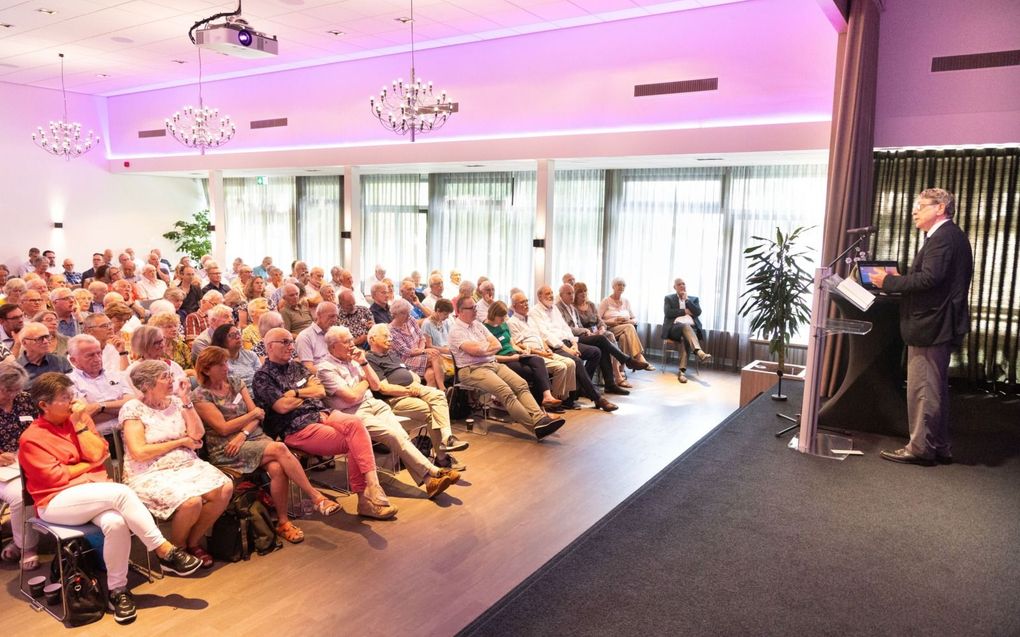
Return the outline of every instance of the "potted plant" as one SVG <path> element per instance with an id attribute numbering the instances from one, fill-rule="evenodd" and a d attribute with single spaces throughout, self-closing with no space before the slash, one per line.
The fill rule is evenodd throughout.
<path id="1" fill-rule="evenodd" d="M 752 334 L 761 334 L 768 339 L 769 352 L 777 358 L 776 374 L 780 377 L 777 393 L 772 395 L 773 400 L 787 400 L 782 391 L 782 381 L 785 371 L 785 356 L 791 337 L 802 326 L 810 322 L 810 309 L 803 293 L 812 285 L 813 278 L 801 264 L 807 260 L 807 250 L 797 244 L 798 239 L 810 228 L 799 227 L 784 235 L 778 226 L 774 239 L 755 236 L 751 238 L 759 243 L 745 249 L 744 254 L 749 263 L 749 271 L 746 281 L 748 287 L 741 296 L 743 302 L 739 310 L 740 314 L 750 318 L 750 330 Z"/>
<path id="2" fill-rule="evenodd" d="M 181 220 L 174 223 L 175 229 L 162 235 L 166 239 L 174 242 L 176 250 L 191 257 L 193 263 L 197 263 L 203 255 L 211 253 L 212 245 L 210 237 L 208 209 L 195 212 L 192 222 Z"/>

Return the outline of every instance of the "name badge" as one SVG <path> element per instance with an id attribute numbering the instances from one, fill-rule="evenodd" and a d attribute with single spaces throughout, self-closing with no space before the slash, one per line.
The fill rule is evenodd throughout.
<path id="1" fill-rule="evenodd" d="M 307 383 L 307 378 L 303 378 L 294 385 L 299 388 L 303 386 Z"/>
<path id="2" fill-rule="evenodd" d="M 19 417 L 19 421 L 25 423 L 30 423 L 34 420 L 32 416 L 27 415 L 23 415 Z"/>
<path id="3" fill-rule="evenodd" d="M 238 393 L 235 397 L 233 401 L 234 406 L 235 405 L 239 404 L 242 402 L 243 398 L 242 394 Z"/>

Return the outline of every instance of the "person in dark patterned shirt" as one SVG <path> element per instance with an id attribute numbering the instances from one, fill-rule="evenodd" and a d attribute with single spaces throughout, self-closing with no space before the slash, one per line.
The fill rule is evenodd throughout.
<path id="1" fill-rule="evenodd" d="M 282 440 L 290 447 L 312 455 L 329 456 L 348 454 L 348 480 L 352 491 L 358 494 L 358 515 L 378 519 L 391 519 L 398 511 L 389 502 L 378 480 L 375 461 L 368 432 L 358 417 L 338 411 L 331 411 L 324 405 L 325 390 L 319 379 L 300 363 L 292 360 L 294 343 L 291 333 L 283 328 L 273 328 L 265 334 L 263 341 L 267 354 L 265 363 L 255 374 L 253 381 L 254 402 L 265 411 L 264 431 L 270 436 Z"/>
<path id="2" fill-rule="evenodd" d="M 355 345 L 367 349 L 367 335 L 369 330 L 374 324 L 374 320 L 368 307 L 357 305 L 353 291 L 345 289 L 338 295 L 338 314 L 337 325 L 345 327 L 351 332 Z"/>

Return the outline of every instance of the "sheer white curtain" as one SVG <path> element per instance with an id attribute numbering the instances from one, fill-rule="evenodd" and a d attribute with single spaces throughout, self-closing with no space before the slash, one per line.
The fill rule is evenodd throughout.
<path id="1" fill-rule="evenodd" d="M 338 176 L 297 177 L 297 194 L 298 256 L 311 266 L 320 266 L 326 270 L 327 276 L 331 267 L 341 262 L 341 237 L 342 177 Z"/>
<path id="2" fill-rule="evenodd" d="M 362 229 L 362 250 L 361 271 L 371 277 L 376 264 L 382 264 L 396 284 L 414 270 L 421 272 L 423 280 L 427 280 L 428 270 L 426 262 L 426 241 L 427 215 L 419 213 L 422 206 L 421 195 L 421 177 L 417 174 L 402 174 L 398 175 L 362 175 L 361 180 Z"/>
<path id="3" fill-rule="evenodd" d="M 229 268 L 231 260 L 239 256 L 248 264 L 257 265 L 266 256 L 272 256 L 275 263 L 286 271 L 295 256 L 295 177 L 267 177 L 261 186 L 255 179 L 227 178 L 223 180 L 225 200 L 226 250 L 228 262 L 221 267 Z"/>
<path id="4" fill-rule="evenodd" d="M 514 173 L 470 173 L 434 174 L 430 176 L 431 199 L 428 218 L 428 243 L 429 267 L 443 270 L 445 276 L 451 268 L 459 270 L 465 279 L 475 280 L 483 274 L 495 282 L 498 298 L 505 299 L 510 287 L 519 287 L 529 292 L 533 285 L 533 248 L 535 204 L 535 172 Z"/>
<path id="5" fill-rule="evenodd" d="M 591 296 L 597 297 L 602 290 L 603 222 L 605 203 L 605 170 L 564 170 L 555 172 L 554 207 L 554 226 L 551 246 L 551 280 L 558 285 L 563 274 L 569 272 L 575 275 L 577 281 L 585 282 L 589 288 Z"/>
<path id="6" fill-rule="evenodd" d="M 625 293 L 639 321 L 654 324 L 662 322 L 664 296 L 671 292 L 673 279 L 678 276 L 684 277 L 692 294 L 700 296 L 703 310 L 708 313 L 714 302 L 713 289 L 716 285 L 716 257 L 726 240 L 722 220 L 723 169 L 669 169 L 610 171 L 604 278 L 600 299 L 609 294 L 611 281 L 616 277 L 622 277 L 628 283 Z"/>
<path id="7" fill-rule="evenodd" d="M 737 312 L 741 302 L 739 298 L 746 288 L 747 261 L 743 256 L 743 248 L 754 242 L 753 236 L 774 238 L 776 226 L 786 233 L 799 226 L 814 227 L 802 236 L 801 247 L 810 248 L 811 261 L 805 267 L 811 274 L 817 266 L 817 259 L 821 253 L 826 191 L 826 165 L 743 166 L 731 168 L 727 200 L 727 213 L 732 225 L 729 254 L 725 260 L 720 259 L 719 270 L 720 283 L 724 281 L 735 287 L 718 296 L 713 306 L 713 314 L 705 327 L 743 334 L 748 332 L 748 321 Z M 794 342 L 807 342 L 807 327 L 794 337 Z M 809 290 L 807 301 L 809 308 L 811 303 Z"/>

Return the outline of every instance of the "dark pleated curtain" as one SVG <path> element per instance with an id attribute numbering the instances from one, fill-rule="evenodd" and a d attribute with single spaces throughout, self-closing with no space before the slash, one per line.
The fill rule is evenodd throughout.
<path id="1" fill-rule="evenodd" d="M 940 187 L 953 192 L 957 199 L 956 222 L 969 237 L 974 253 L 975 273 L 970 292 L 971 331 L 959 352 L 953 356 L 949 374 L 977 385 L 1000 383 L 1017 384 L 1018 337 L 1020 333 L 1020 287 L 1017 280 L 1017 270 L 1020 263 L 1020 220 L 1017 215 L 1020 196 L 1020 147 L 991 149 L 880 151 L 874 155 L 875 169 L 873 219 L 877 229 L 873 249 L 877 258 L 898 260 L 909 266 L 919 247 L 920 234 L 911 222 L 911 209 L 915 195 L 925 188 Z"/>

